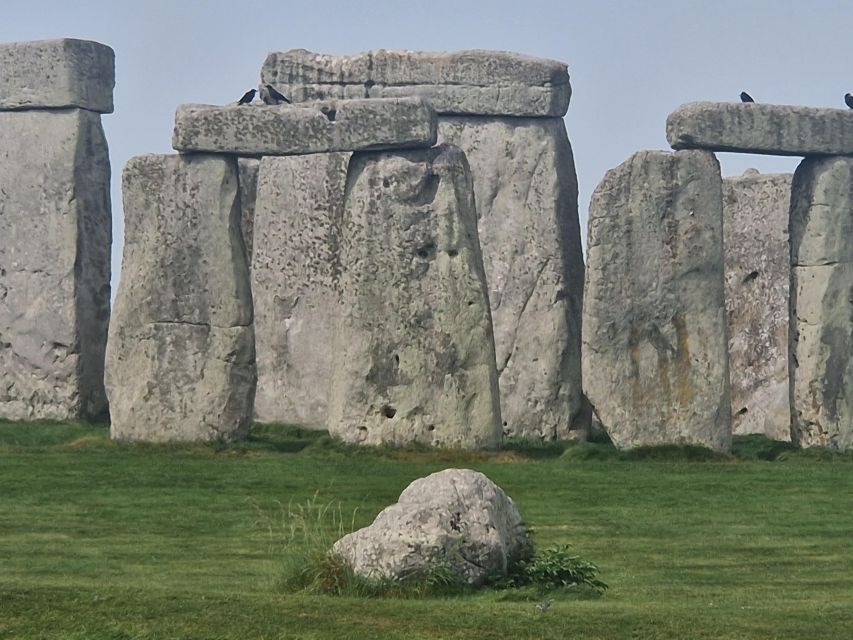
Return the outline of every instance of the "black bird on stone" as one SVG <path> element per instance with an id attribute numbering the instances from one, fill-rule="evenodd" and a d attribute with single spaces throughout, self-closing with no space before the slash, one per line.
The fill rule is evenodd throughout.
<path id="1" fill-rule="evenodd" d="M 846 93 L 844 97 L 845 104 L 849 107 L 847 108 L 853 109 L 853 95 L 850 94 L 852 93 Z"/>
<path id="2" fill-rule="evenodd" d="M 238 105 L 248 104 L 253 101 L 256 93 L 256 89 L 251 89 L 242 96 L 238 102 Z"/>
<path id="3" fill-rule="evenodd" d="M 747 93 L 745 92 L 741 92 L 740 94 L 740 98 L 743 103 L 753 103 L 755 102 L 753 98 Z"/>
<path id="4" fill-rule="evenodd" d="M 269 84 L 263 86 L 261 93 L 261 97 L 265 104 L 270 105 L 277 105 L 283 103 L 291 104 L 291 101 Z"/>

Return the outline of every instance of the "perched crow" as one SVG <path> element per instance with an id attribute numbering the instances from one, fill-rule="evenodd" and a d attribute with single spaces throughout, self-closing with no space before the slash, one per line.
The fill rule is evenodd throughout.
<path id="1" fill-rule="evenodd" d="M 749 94 L 745 92 L 741 92 L 740 94 L 740 98 L 742 102 L 747 103 L 752 103 L 755 101 L 754 100 Z"/>
<path id="2" fill-rule="evenodd" d="M 290 104 L 292 102 L 270 85 L 266 83 L 261 89 L 261 97 L 265 104 L 270 105 L 276 105 L 284 103 Z"/>
<path id="3" fill-rule="evenodd" d="M 845 104 L 849 107 L 847 108 L 853 109 L 853 97 L 850 93 L 846 93 L 844 97 Z"/>
<path id="4" fill-rule="evenodd" d="M 248 104 L 253 101 L 256 93 L 256 89 L 251 89 L 242 96 L 238 102 L 238 105 Z"/>

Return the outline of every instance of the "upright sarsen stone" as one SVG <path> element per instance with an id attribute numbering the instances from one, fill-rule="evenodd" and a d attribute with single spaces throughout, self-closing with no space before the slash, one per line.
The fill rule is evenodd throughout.
<path id="1" fill-rule="evenodd" d="M 493 318 L 504 430 L 509 435 L 567 439 L 585 438 L 586 425 L 580 420 L 581 404 L 580 326 L 584 272 L 577 207 L 577 182 L 572 151 L 562 118 L 444 117 L 439 120 L 439 140 L 456 145 L 464 151 L 470 164 L 478 210 L 478 225 Z"/>
<path id="2" fill-rule="evenodd" d="M 822 446 L 842 451 L 853 447 L 853 312 L 851 288 L 853 281 L 853 158 L 807 158 L 798 166 L 793 179 L 790 215 L 791 269 L 790 385 L 792 422 L 791 430 L 792 440 L 800 447 Z"/>
<path id="3" fill-rule="evenodd" d="M 278 422 L 325 429 L 326 423 L 335 331 L 339 316 L 340 294 L 339 288 L 341 232 L 350 152 L 285 157 L 265 157 L 260 163 L 252 273 L 258 367 L 258 386 L 255 404 L 256 419 L 266 422 Z"/>
<path id="4" fill-rule="evenodd" d="M 109 318 L 111 219 L 109 187 L 110 169 L 107 145 L 98 114 L 82 109 L 0 112 L 0 417 L 15 420 L 47 419 L 52 420 L 105 417 L 106 399 L 103 383 L 104 355 Z"/>
<path id="5" fill-rule="evenodd" d="M 589 250 L 583 321 L 583 373 L 585 390 L 609 436 L 618 447 L 665 444 L 698 444 L 719 449 L 728 449 L 731 442 L 729 382 L 722 248 L 722 189 L 719 165 L 712 153 L 703 151 L 669 152 L 642 151 L 607 173 L 592 195 L 589 218 Z"/>
<path id="6" fill-rule="evenodd" d="M 356 153 L 351 160 L 342 229 L 340 259 L 342 303 L 333 358 L 328 430 L 349 442 L 404 444 L 414 442 L 451 447 L 494 448 L 501 442 L 501 423 L 492 327 L 476 225 L 476 216 L 470 173 L 464 154 L 454 147 L 443 145 L 430 150 L 387 153 Z"/>
<path id="7" fill-rule="evenodd" d="M 123 173 L 125 235 L 122 274 L 109 333 L 106 378 L 112 417 L 111 434 L 114 439 L 154 441 L 234 439 L 248 433 L 256 380 L 251 296 L 247 264 L 241 234 L 237 160 L 211 155 L 173 156 L 150 155 L 131 158 Z"/>
<path id="8" fill-rule="evenodd" d="M 788 345 L 790 260 L 788 226 L 792 174 L 762 174 L 750 169 L 743 176 L 723 179 L 724 243 L 727 312 L 729 325 L 729 344 L 732 409 L 732 430 L 734 435 L 758 433 L 777 440 L 790 440 L 790 412 L 788 370 Z"/>

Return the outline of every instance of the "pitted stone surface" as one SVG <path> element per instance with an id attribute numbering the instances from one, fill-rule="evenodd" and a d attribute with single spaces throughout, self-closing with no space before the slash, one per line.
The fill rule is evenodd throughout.
<path id="1" fill-rule="evenodd" d="M 504 430 L 507 435 L 568 439 L 585 438 L 586 426 L 581 418 L 580 334 L 584 268 L 577 208 L 577 183 L 572 151 L 562 118 L 443 117 L 439 119 L 439 140 L 462 148 L 470 164 L 478 210 L 478 225 L 493 318 Z"/>
<path id="2" fill-rule="evenodd" d="M 348 56 L 336 56 L 295 49 L 290 51 L 270 53 L 262 67 L 262 82 L 271 84 L 297 102 L 325 99 L 382 98 L 417 95 L 426 99 L 442 114 L 536 116 L 562 117 L 566 113 L 571 94 L 568 72 L 564 63 L 502 51 L 471 50 L 443 53 L 377 50 Z"/>
<path id="3" fill-rule="evenodd" d="M 510 563 L 526 554 L 531 544 L 517 508 L 505 492 L 482 473 L 466 469 L 448 469 L 414 481 L 401 493 L 398 502 L 384 509 L 369 526 L 344 536 L 333 545 L 332 551 L 343 559 L 357 574 L 370 578 L 403 580 L 428 573 L 439 565 L 449 568 L 460 580 L 473 585 L 481 584 L 487 577 L 505 574 Z"/>
<path id="4" fill-rule="evenodd" d="M 330 101 L 291 106 L 241 105 L 218 106 L 191 104 L 180 105 L 176 111 L 173 147 L 180 152 L 217 152 L 250 156 L 303 154 L 324 152 L 429 147 L 436 142 L 436 116 L 432 107 L 420 98 L 391 98 Z"/>
<path id="5" fill-rule="evenodd" d="M 0 44 L 0 110 L 78 107 L 102 113 L 113 113 L 113 90 L 115 82 L 113 50 L 108 46 L 92 41 L 65 38 L 61 39 Z"/>
<path id="6" fill-rule="evenodd" d="M 723 179 L 724 247 L 726 274 L 726 303 L 729 326 L 729 345 L 733 435 L 760 433 L 777 440 L 790 440 L 790 415 L 788 361 L 790 254 L 788 239 L 788 223 L 792 174 L 761 174 L 751 169 L 742 176 Z"/>
<path id="7" fill-rule="evenodd" d="M 668 143 L 675 149 L 702 149 L 776 155 L 806 156 L 811 155 L 853 155 L 853 110 L 750 103 L 695 102 L 683 105 L 669 115 L 666 126 Z"/>
<path id="8" fill-rule="evenodd" d="M 106 378 L 111 410 L 111 436 L 116 439 L 154 441 L 234 439 L 249 432 L 256 380 L 250 282 L 241 234 L 237 160 L 197 153 L 191 156 L 146 155 L 130 159 L 123 173 L 125 237 L 121 279 L 109 331 Z"/>
<path id="9" fill-rule="evenodd" d="M 853 158 L 811 158 L 803 161 L 794 173 L 790 215 L 792 280 L 791 285 L 791 325 L 790 342 L 792 440 L 800 447 L 821 446 L 843 451 L 853 447 L 853 301 L 850 291 L 853 280 Z"/>
<path id="10" fill-rule="evenodd" d="M 110 168 L 107 145 L 98 114 L 83 110 L 71 109 L 58 112 L 33 111 L 0 113 L 0 417 L 14 420 L 102 418 L 107 410 L 103 383 L 104 355 L 109 318 L 111 219 L 109 184 Z"/>
<path id="11" fill-rule="evenodd" d="M 391 153 L 358 153 L 351 159 L 341 237 L 340 272 L 343 311 L 336 331 L 329 412 L 329 432 L 349 442 L 406 444 L 412 442 L 467 448 L 495 448 L 501 440 L 500 411 L 492 327 L 479 243 L 471 177 L 465 155 L 455 147 L 444 145 L 429 150 Z"/>
<path id="12" fill-rule="evenodd" d="M 327 424 L 328 396 L 333 357 L 335 329 L 340 314 L 339 259 L 343 214 L 350 152 L 287 157 L 266 157 L 261 162 L 256 209 L 255 248 L 252 275 L 258 367 L 258 385 L 255 403 L 256 420 L 266 422 L 278 422 L 325 429 Z"/>
<path id="13" fill-rule="evenodd" d="M 589 248 L 583 322 L 583 374 L 585 391 L 613 442 L 619 447 L 666 444 L 698 444 L 719 449 L 731 447 L 730 400 L 722 245 L 722 189 L 719 165 L 712 153 L 704 151 L 667 152 L 641 151 L 607 173 L 592 195 L 589 219 Z"/>

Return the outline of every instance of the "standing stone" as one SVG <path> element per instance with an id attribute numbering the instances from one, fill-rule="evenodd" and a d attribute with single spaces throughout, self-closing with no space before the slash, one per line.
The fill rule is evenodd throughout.
<path id="1" fill-rule="evenodd" d="M 777 440 L 790 440 L 790 412 L 788 370 L 788 334 L 790 263 L 788 228 L 791 182 L 791 174 L 761 174 L 752 169 L 742 176 L 723 179 L 724 245 L 726 277 L 726 304 L 728 316 L 733 435 L 758 433 Z"/>
<path id="2" fill-rule="evenodd" d="M 255 404 L 256 419 L 266 422 L 280 422 L 325 429 L 335 330 L 339 315 L 339 256 L 344 205 L 350 152 L 286 157 L 266 157 L 261 161 L 256 209 L 255 244 L 252 272 L 252 288 L 255 305 L 255 325 L 258 365 L 258 386 Z"/>
<path id="3" fill-rule="evenodd" d="M 282 89 L 296 101 L 371 96 L 421 96 L 429 99 L 438 113 L 438 140 L 460 147 L 469 159 L 476 195 L 480 237 L 493 316 L 505 435 L 568 439 L 584 439 L 589 424 L 581 403 L 580 322 L 584 271 L 577 206 L 577 183 L 572 152 L 562 117 L 568 108 L 571 88 L 565 63 L 496 51 L 468 51 L 435 53 L 381 50 L 348 56 L 334 56 L 294 50 L 269 55 L 262 70 L 262 80 Z"/>
<path id="4" fill-rule="evenodd" d="M 853 158 L 806 158 L 797 169 L 792 184 L 790 229 L 792 274 L 791 285 L 791 323 L 790 342 L 792 439 L 799 447 L 822 446 L 844 451 L 853 445 L 853 312 L 853 295 L 850 290 L 853 279 Z"/>
<path id="5" fill-rule="evenodd" d="M 586 426 L 581 419 L 580 323 L 583 289 L 584 269 L 577 209 L 577 183 L 572 151 L 562 118 L 446 117 L 439 120 L 439 139 L 462 148 L 470 163 L 479 218 L 478 225 L 493 318 L 504 430 L 509 435 L 567 439 L 584 438 Z"/>
<path id="6" fill-rule="evenodd" d="M 592 195 L 589 218 L 589 249 L 583 323 L 583 373 L 586 393 L 614 443 L 619 447 L 666 444 L 698 444 L 718 449 L 729 449 L 731 441 L 730 402 L 722 245 L 722 189 L 719 165 L 712 153 L 703 151 L 669 152 L 641 151 L 607 173 Z"/>
<path id="7" fill-rule="evenodd" d="M 233 439 L 245 435 L 249 429 L 256 381 L 251 297 L 247 265 L 241 236 L 237 160 L 207 155 L 178 156 L 147 155 L 130 159 L 123 173 L 125 239 L 121 278 L 109 335 L 106 378 L 112 417 L 111 434 L 114 439 L 154 441 Z"/>
<path id="8" fill-rule="evenodd" d="M 98 113 L 79 109 L 0 112 L 0 417 L 15 420 L 60 420 L 105 417 L 106 399 L 103 383 L 104 352 L 109 318 L 111 219 L 109 187 L 110 169 L 107 145 Z"/>
<path id="9" fill-rule="evenodd" d="M 444 145 L 429 150 L 391 153 L 355 153 L 350 165 L 340 251 L 342 304 L 333 361 L 328 430 L 348 442 L 404 444 L 414 442 L 451 447 L 496 448 L 502 436 L 492 327 L 476 224 L 476 215 L 470 173 L 464 154 L 457 148 Z"/>

